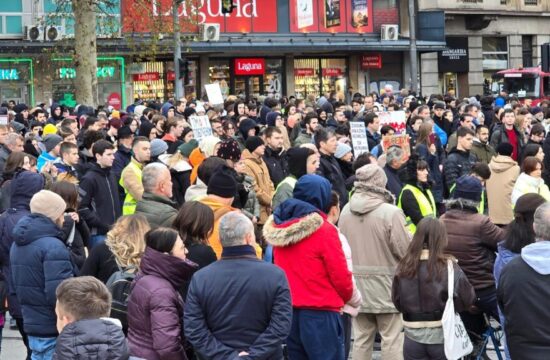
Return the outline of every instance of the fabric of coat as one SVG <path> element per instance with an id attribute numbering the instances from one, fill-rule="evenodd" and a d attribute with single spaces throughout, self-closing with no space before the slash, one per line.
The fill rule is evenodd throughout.
<path id="1" fill-rule="evenodd" d="M 252 155 L 248 149 L 245 149 L 242 153 L 242 158 L 244 159 L 245 169 L 245 173 L 255 179 L 255 184 L 254 188 L 261 207 L 260 208 L 260 217 L 258 221 L 259 224 L 264 224 L 266 220 L 271 213 L 271 202 L 274 192 L 274 187 L 269 175 L 269 171 L 265 162 L 260 157 L 259 159 Z"/>
<path id="2" fill-rule="evenodd" d="M 444 222 L 447 230 L 448 239 L 447 252 L 457 258 L 460 266 L 476 291 L 488 288 L 494 286 L 495 282 L 493 274 L 493 269 L 498 242 L 503 239 L 504 233 L 502 229 L 493 224 L 487 216 L 478 213 L 474 206 L 460 206 L 458 203 L 456 208 L 451 207 L 440 219 Z"/>
<path id="3" fill-rule="evenodd" d="M 213 230 L 208 239 L 209 244 L 215 252 L 218 259 L 221 258 L 222 248 L 219 236 L 219 224 L 221 217 L 231 211 L 237 211 L 237 209 L 227 205 L 220 203 L 214 199 L 208 196 L 198 200 L 202 203 L 210 207 L 210 208 L 214 213 L 214 218 L 215 218 Z"/>
<path id="4" fill-rule="evenodd" d="M 41 337 L 57 337 L 55 306 L 56 300 L 55 289 L 64 280 L 74 276 L 74 271 L 69 252 L 63 241 L 63 232 L 51 219 L 39 214 L 30 214 L 21 219 L 13 229 L 14 241 L 10 253 L 10 259 L 14 289 L 22 309 L 25 332 L 30 336 Z"/>
<path id="5" fill-rule="evenodd" d="M 337 192 L 339 196 L 340 204 L 341 209 L 348 201 L 348 192 L 345 185 L 345 180 L 338 162 L 334 156 L 321 153 L 319 167 L 317 171 L 317 174 L 327 179 L 332 185 L 333 190 Z"/>
<path id="6" fill-rule="evenodd" d="M 286 156 L 286 152 L 282 149 L 275 150 L 266 145 L 264 154 L 263 159 L 268 169 L 270 178 L 272 182 L 275 189 L 281 181 L 289 174 L 288 169 L 288 165 Z"/>
<path id="7" fill-rule="evenodd" d="M 498 303 L 506 319 L 505 326 L 506 339 L 510 353 L 512 359 L 533 360 L 546 359 L 550 351 L 550 312 L 548 311 L 547 300 L 550 296 L 550 269 L 548 265 L 550 261 L 550 241 L 540 241 L 523 248 L 521 255 L 510 261 L 503 269 L 497 290 Z"/>
<path id="8" fill-rule="evenodd" d="M 304 144 L 310 144 L 314 141 L 313 140 L 312 134 L 306 133 L 305 130 L 302 130 L 293 142 L 293 147 L 299 147 Z"/>
<path id="9" fill-rule="evenodd" d="M 509 156 L 498 155 L 493 158 L 489 164 L 491 172 L 491 177 L 486 180 L 486 190 L 487 196 L 488 214 L 492 222 L 496 224 L 503 225 L 510 223 L 513 219 L 513 208 L 511 198 L 514 185 L 520 173 L 520 169 L 516 162 Z"/>
<path id="10" fill-rule="evenodd" d="M 23 171 L 15 176 L 11 183 L 10 190 L 11 197 L 9 207 L 0 217 L 0 261 L 2 273 L 6 279 L 8 287 L 8 306 L 11 316 L 15 318 L 22 318 L 21 310 L 14 289 L 11 275 L 10 256 L 10 250 L 14 241 L 13 230 L 20 219 L 30 214 L 30 201 L 33 195 L 44 188 L 44 178 L 38 174 L 27 171 Z"/>
<path id="11" fill-rule="evenodd" d="M 356 185 L 356 189 L 349 202 L 342 211 L 339 222 L 340 231 L 345 235 L 349 242 L 352 251 L 353 267 L 353 273 L 362 296 L 363 300 L 360 313 L 397 313 L 391 298 L 391 286 L 396 267 L 398 263 L 406 253 L 410 240 L 410 235 L 406 227 L 405 216 L 402 210 L 393 204 L 394 200 L 387 192 L 383 193 L 358 181 Z"/>
<path id="12" fill-rule="evenodd" d="M 3 174 L 5 166 L 7 159 L 11 153 L 11 150 L 7 148 L 4 144 L 0 144 L 0 180 L 3 180 Z"/>
<path id="13" fill-rule="evenodd" d="M 191 166 L 186 160 L 182 160 L 169 167 L 170 172 L 173 186 L 173 198 L 178 207 L 182 205 L 185 201 L 185 194 L 190 185 L 190 177 L 192 170 Z M 159 157 L 160 162 L 161 162 L 168 166 L 170 157 L 175 155 L 164 154 Z"/>
<path id="14" fill-rule="evenodd" d="M 119 270 L 116 261 L 115 257 L 105 242 L 101 242 L 93 247 L 85 261 L 81 270 L 79 276 L 93 276 L 105 284 L 106 284 L 110 276 L 114 273 Z"/>
<path id="15" fill-rule="evenodd" d="M 422 326 L 422 322 L 437 322 L 441 320 L 448 297 L 448 276 L 445 265 L 441 266 L 440 279 L 435 274 L 431 275 L 428 270 L 427 261 L 429 252 L 425 250 L 426 256 L 419 263 L 416 275 L 412 278 L 407 278 L 397 275 L 394 278 L 392 286 L 392 300 L 395 306 L 403 315 L 403 319 L 405 327 L 429 327 L 427 326 Z M 475 295 L 473 288 L 465 275 L 456 262 L 453 262 L 454 274 L 454 288 L 453 299 L 456 312 L 466 311 L 474 303 Z M 438 326 L 430 326 L 440 328 L 441 324 Z"/>
<path id="16" fill-rule="evenodd" d="M 293 197 L 293 190 L 298 180 L 292 175 L 285 178 L 276 188 L 275 193 L 273 197 L 272 204 L 273 209 L 274 209 L 286 200 Z"/>
<path id="17" fill-rule="evenodd" d="M 119 185 L 123 187 L 125 192 L 125 197 L 122 209 L 123 215 L 130 215 L 134 214 L 137 201 L 141 200 L 144 191 L 142 183 L 142 176 L 143 164 L 139 163 L 135 158 L 132 158 L 130 163 L 123 170 L 120 178 Z"/>
<path id="18" fill-rule="evenodd" d="M 176 203 L 164 196 L 159 195 L 147 192 L 144 192 L 141 200 L 137 202 L 136 210 L 135 213 L 144 215 L 147 219 L 152 230 L 160 227 L 171 227 L 173 222 L 176 217 L 178 212 Z"/>
<path id="19" fill-rule="evenodd" d="M 128 322 L 129 326 L 128 339 L 131 355 L 148 360 L 177 360 L 186 359 L 184 348 L 183 326 L 182 322 L 183 312 L 183 301 L 179 291 L 185 281 L 189 281 L 198 266 L 188 260 L 183 260 L 147 247 L 140 264 L 140 270 L 133 283 L 131 293 L 128 299 Z"/>
<path id="20" fill-rule="evenodd" d="M 543 164 L 543 171 L 542 176 L 545 181 L 546 185 L 550 185 L 550 136 L 546 136 L 546 137 L 542 145 L 543 150 L 545 157 L 544 155 Z"/>
<path id="21" fill-rule="evenodd" d="M 53 360 L 81 359 L 86 360 L 98 359 L 107 360 L 125 360 L 129 358 L 129 352 L 127 342 L 123 332 L 119 321 L 111 318 L 103 318 L 99 319 L 84 319 L 66 325 L 58 337 Z"/>
<path id="22" fill-rule="evenodd" d="M 490 138 L 490 145 L 494 148 L 492 149 L 497 149 L 499 144 L 505 142 L 510 142 L 507 134 L 504 125 L 500 124 L 500 125 L 495 126 Z M 521 152 L 521 151 L 525 145 L 525 141 L 523 136 L 519 130 L 514 126 L 514 131 L 516 134 L 518 146 L 517 152 L 518 156 Z"/>
<path id="23" fill-rule="evenodd" d="M 245 351 L 250 354 L 243 358 L 274 360 L 282 359 L 282 344 L 290 331 L 292 311 L 289 287 L 285 274 L 281 269 L 269 263 L 258 260 L 255 256 L 255 250 L 249 246 L 238 246 L 229 248 L 225 248 L 221 260 L 197 272 L 192 279 L 185 307 L 184 318 L 185 335 L 197 353 L 207 359 L 238 359 L 238 353 Z"/>
<path id="24" fill-rule="evenodd" d="M 540 195 L 548 201 L 550 201 L 550 191 L 548 187 L 544 182 L 543 178 L 536 178 L 525 173 L 521 173 L 518 177 L 514 185 L 511 196 L 511 202 L 514 207 L 518 199 L 523 195 L 529 193 L 535 193 Z"/>
<path id="25" fill-rule="evenodd" d="M 192 185 L 186 190 L 185 195 L 185 201 L 197 201 L 201 199 L 202 198 L 207 196 L 207 185 L 203 183 L 200 179 L 197 178 L 197 181 L 195 185 Z"/>
<path id="26" fill-rule="evenodd" d="M 492 146 L 487 143 L 484 144 L 474 137 L 471 153 L 475 155 L 478 161 L 487 164 L 489 164 L 493 157 L 498 155 Z"/>
<path id="27" fill-rule="evenodd" d="M 77 271 L 83 266 L 86 258 L 85 246 L 88 242 L 90 235 L 90 233 L 86 223 L 82 220 L 76 223 L 69 214 L 65 213 L 64 220 L 62 231 L 63 231 L 63 241 L 69 250 L 70 251 L 71 259 Z M 73 238 L 69 239 L 72 231 L 73 233 Z M 68 244 L 70 239 L 73 243 Z"/>
<path id="28" fill-rule="evenodd" d="M 275 264 L 281 267 L 286 273 L 290 286 L 293 307 L 314 310 L 321 310 L 339 312 L 344 305 L 352 297 L 353 289 L 352 276 L 347 267 L 346 261 L 337 230 L 326 220 L 326 216 L 313 206 L 303 201 L 295 199 L 289 199 L 282 203 L 264 225 L 263 234 L 266 240 L 274 249 Z"/>
<path id="29" fill-rule="evenodd" d="M 436 203 L 442 203 L 444 199 L 444 190 L 443 177 L 442 173 L 440 169 L 441 159 L 443 156 L 444 151 L 440 145 L 440 139 L 435 142 L 437 143 L 436 148 L 437 150 L 435 154 L 432 154 L 427 146 L 423 144 L 417 144 L 415 147 L 415 151 L 420 157 L 425 159 L 428 163 L 429 169 L 429 179 L 431 183 L 431 191 L 434 197 Z"/>
<path id="30" fill-rule="evenodd" d="M 464 175 L 469 175 L 472 167 L 476 160 L 475 156 L 471 152 L 459 150 L 455 148 L 450 151 L 450 152 L 444 164 L 443 169 L 444 179 L 447 190 L 451 189 L 455 183 L 457 179 Z"/>
<path id="31" fill-rule="evenodd" d="M 386 164 L 383 169 L 386 175 L 387 179 L 386 189 L 392 193 L 395 198 L 398 198 L 401 193 L 402 189 L 404 185 L 401 179 L 401 175 L 402 169 L 395 169 Z"/>
<path id="32" fill-rule="evenodd" d="M 79 213 L 86 222 L 91 231 L 92 235 L 105 235 L 109 229 L 121 215 L 121 208 L 117 191 L 117 185 L 109 168 L 102 168 L 98 165 L 94 163 L 88 172 L 83 178 L 80 184 L 80 189 L 84 192 L 79 207 Z"/>

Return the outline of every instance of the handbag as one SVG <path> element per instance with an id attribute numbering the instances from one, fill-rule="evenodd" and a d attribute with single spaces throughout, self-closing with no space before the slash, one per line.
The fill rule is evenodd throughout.
<path id="1" fill-rule="evenodd" d="M 444 339 L 444 349 L 447 359 L 455 360 L 469 354 L 473 351 L 473 346 L 465 327 L 460 317 L 460 315 L 455 312 L 453 296 L 454 292 L 454 271 L 452 259 L 448 259 L 447 263 L 448 273 L 448 297 L 442 317 L 442 324 Z"/>

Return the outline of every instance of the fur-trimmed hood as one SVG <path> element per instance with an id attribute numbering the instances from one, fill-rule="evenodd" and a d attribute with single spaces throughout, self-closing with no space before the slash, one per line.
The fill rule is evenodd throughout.
<path id="1" fill-rule="evenodd" d="M 263 234 L 267 242 L 276 247 L 281 247 L 293 245 L 310 236 L 316 232 L 324 224 L 325 216 L 319 210 L 307 203 L 296 199 L 288 199 L 276 208 L 275 213 L 266 220 L 263 229 Z"/>

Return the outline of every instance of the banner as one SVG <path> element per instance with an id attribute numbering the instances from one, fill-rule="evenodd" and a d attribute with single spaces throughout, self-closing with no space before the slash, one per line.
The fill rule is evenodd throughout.
<path id="1" fill-rule="evenodd" d="M 393 146 L 397 146 L 401 147 L 404 151 L 404 157 L 403 161 L 407 161 L 409 158 L 411 153 L 410 146 L 410 139 L 409 135 L 405 134 L 399 135 L 391 135 L 383 136 L 382 141 L 382 146 L 385 152 L 389 147 Z"/>
<path id="2" fill-rule="evenodd" d="M 406 115 L 404 111 L 395 111 L 391 112 L 378 112 L 377 114 L 379 118 L 380 122 L 380 126 L 389 125 L 394 128 L 397 135 L 401 134 L 405 134 L 406 130 Z"/>
<path id="3" fill-rule="evenodd" d="M 363 121 L 349 121 L 350 126 L 350 130 L 352 142 L 354 153 L 356 159 L 360 154 L 364 153 L 369 152 L 368 141 L 366 133 L 366 129 L 365 125 Z"/>
<path id="4" fill-rule="evenodd" d="M 313 32 L 328 33 L 368 33 L 373 32 L 372 0 L 289 0 L 290 15 L 290 32 L 305 33 Z"/>
<path id="5" fill-rule="evenodd" d="M 193 129 L 194 137 L 199 143 L 206 137 L 212 135 L 212 130 L 210 122 L 207 115 L 199 116 L 194 115 L 189 117 L 190 126 Z"/>

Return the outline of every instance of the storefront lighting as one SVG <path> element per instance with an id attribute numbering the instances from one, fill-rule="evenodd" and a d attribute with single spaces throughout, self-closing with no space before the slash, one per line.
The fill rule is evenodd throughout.
<path id="1" fill-rule="evenodd" d="M 21 62 L 28 62 L 29 64 L 30 77 L 31 93 L 31 98 L 30 96 L 31 104 L 34 106 L 35 101 L 34 96 L 34 74 L 33 63 L 33 59 L 27 58 L 16 58 L 18 59 L 10 58 L 2 58 L 1 60 L 0 58 L 0 63 L 9 62 L 16 62 L 14 63 Z"/>

